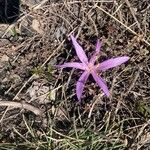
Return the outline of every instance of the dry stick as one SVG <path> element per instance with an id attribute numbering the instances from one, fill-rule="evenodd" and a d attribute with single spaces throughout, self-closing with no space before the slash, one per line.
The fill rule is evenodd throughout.
<path id="1" fill-rule="evenodd" d="M 63 134 L 59 132 L 52 128 L 52 131 L 61 136 L 70 140 L 76 141 L 79 142 L 85 142 L 85 140 L 73 138 Z"/>
<path id="2" fill-rule="evenodd" d="M 13 99 L 14 101 L 16 99 L 21 92 L 26 86 L 35 76 L 35 74 L 34 74 L 26 81 L 18 92 Z M 59 50 L 65 41 L 64 39 L 58 47 L 57 47 L 56 51 L 53 52 L 46 60 L 41 66 L 42 67 L 46 66 L 45 65 L 51 58 L 55 53 L 56 52 Z M 8 106 L 0 120 L 0 123 L 2 121 L 6 113 L 9 109 L 9 106 Z M 68 35 L 72 34 L 72 33 L 76 28 L 75 29 Z"/>
<path id="3" fill-rule="evenodd" d="M 14 101 L 16 99 L 21 92 L 26 86 L 36 75 L 34 73 L 24 84 L 18 92 L 13 99 Z M 59 50 L 65 41 L 64 39 L 58 47 L 57 47 L 56 51 L 53 52 L 46 60 L 41 66 L 42 67 L 46 66 L 45 65 L 51 58 L 55 53 L 56 52 Z"/>
<path id="4" fill-rule="evenodd" d="M 42 1 L 38 4 L 33 6 L 33 10 L 36 10 L 43 6 L 45 3 L 49 1 L 50 0 L 44 0 Z"/>
<path id="5" fill-rule="evenodd" d="M 134 19 L 137 24 L 138 28 L 140 29 L 143 34 L 144 32 L 142 30 L 140 25 L 135 15 L 134 11 L 131 6 L 130 2 L 127 0 L 125 0 L 125 2 L 129 8 Z"/>
<path id="6" fill-rule="evenodd" d="M 102 8 L 96 5 L 95 7 L 102 11 L 109 16 L 119 23 L 132 33 L 140 38 L 140 36 L 134 31 L 129 27 L 116 18 L 112 15 L 106 11 Z M 141 41 L 145 42 L 149 47 L 150 45 L 150 44 L 146 39 L 142 38 Z"/>
<path id="7" fill-rule="evenodd" d="M 78 1 L 67 2 L 67 1 L 56 3 L 55 2 L 50 4 L 50 5 L 54 7 L 67 4 L 74 5 L 72 4 L 85 3 L 89 3 L 89 0 L 87 1 L 83 1 L 83 2 L 80 0 Z M 35 10 L 41 9 L 43 7 L 44 8 L 48 7 L 46 6 L 42 6 L 47 2 L 49 1 L 47 0 L 43 0 L 40 4 L 36 5 L 33 6 L 32 9 Z M 101 1 L 97 0 L 93 2 L 98 3 L 114 3 L 114 0 L 110 1 L 111 0 L 107 0 L 103 1 L 104 0 Z M 48 6 L 49 7 L 49 4 Z"/>
<path id="8" fill-rule="evenodd" d="M 138 135 L 136 137 L 137 140 L 141 135 L 146 127 L 150 125 L 150 119 L 145 123 L 144 123 L 142 127 L 138 133 Z"/>
<path id="9" fill-rule="evenodd" d="M 21 92 L 26 86 L 35 76 L 35 74 L 33 74 L 24 84 L 18 92 L 13 99 L 14 101 L 16 99 Z M 45 65 L 50 59 L 54 54 L 63 44 L 65 40 L 63 41 L 62 42 L 58 47 L 56 50 L 56 51 L 53 52 L 46 60 L 41 66 L 42 67 L 46 66 Z"/>
<path id="10" fill-rule="evenodd" d="M 99 100 L 99 98 L 98 98 L 93 102 L 92 106 L 89 112 L 89 114 L 88 114 L 88 118 L 91 118 L 92 112 L 93 111 L 94 107 L 98 103 Z M 104 94 L 101 94 L 100 97 L 102 97 Z M 99 96 L 98 96 L 99 97 Z"/>
<path id="11" fill-rule="evenodd" d="M 18 135 L 24 140 L 25 140 L 25 142 L 31 145 L 31 142 L 26 139 L 14 126 L 13 128 L 12 128 L 14 132 Z"/>
<path id="12" fill-rule="evenodd" d="M 16 23 L 14 23 L 10 25 L 9 24 L 7 28 L 1 37 L 2 38 L 4 38 L 9 31 L 14 27 L 15 27 Z M 24 15 L 18 19 L 18 22 L 25 18 L 28 14 L 26 14 Z M 29 14 L 30 14 L 30 13 L 29 12 Z"/>
<path id="13" fill-rule="evenodd" d="M 31 105 L 26 103 L 22 103 L 9 101 L 0 101 L 0 106 L 16 107 L 19 108 L 26 109 L 33 112 L 35 115 L 42 115 L 42 111 L 39 109 Z"/>
<path id="14" fill-rule="evenodd" d="M 128 89 L 127 93 L 129 93 L 134 86 L 136 82 L 139 77 L 140 73 L 142 69 L 143 68 L 139 68 L 137 72 L 136 71 L 135 76 L 131 84 Z"/>
<path id="15" fill-rule="evenodd" d="M 21 92 L 26 86 L 35 76 L 35 74 L 33 74 L 24 84 L 18 92 L 13 99 L 14 101 L 16 99 Z M 42 67 L 47 63 L 54 54 L 56 52 L 53 52 L 46 60 L 41 66 Z M 9 109 L 9 106 L 8 106 L 0 120 L 0 123 L 2 121 L 6 113 Z M 10 26 L 9 26 L 7 30 L 2 36 L 3 38 L 9 30 L 11 28 L 15 25 L 14 24 Z M 56 51 L 60 50 L 59 49 L 63 44 L 65 40 L 63 41 L 62 42 L 57 48 Z M 23 19 L 26 15 L 24 15 L 24 16 L 19 19 L 19 20 Z"/>
<path id="16" fill-rule="evenodd" d="M 14 100 L 18 98 L 18 96 L 26 86 L 36 75 L 34 73 L 23 85 L 13 99 Z M 41 66 L 42 67 L 47 63 L 54 54 L 55 52 L 59 50 L 59 49 L 63 44 L 65 40 L 63 41 L 62 42 L 58 47 L 56 50 L 56 51 L 53 52 L 46 60 Z M 8 106 L 0 120 L 0 123 L 2 121 L 6 113 L 9 109 L 9 106 Z"/>

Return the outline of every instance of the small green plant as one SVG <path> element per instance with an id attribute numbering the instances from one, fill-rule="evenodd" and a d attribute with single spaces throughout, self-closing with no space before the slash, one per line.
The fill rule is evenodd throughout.
<path id="1" fill-rule="evenodd" d="M 44 74 L 44 68 L 43 68 L 39 66 L 37 67 L 36 67 L 31 70 L 32 74 L 35 74 L 40 76 Z"/>
<path id="2" fill-rule="evenodd" d="M 47 68 L 39 67 L 41 66 L 36 67 L 31 70 L 32 74 L 39 75 L 39 76 L 43 76 L 49 81 L 51 81 L 52 77 L 53 67 L 50 65 L 49 64 Z"/>
<path id="3" fill-rule="evenodd" d="M 18 37 L 18 33 L 15 27 L 14 27 L 10 29 L 10 32 L 13 37 Z"/>
<path id="4" fill-rule="evenodd" d="M 150 117 L 150 105 L 143 102 L 139 102 L 137 106 L 137 108 L 138 112 L 139 112 L 146 117 Z"/>
<path id="5" fill-rule="evenodd" d="M 51 65 L 48 65 L 47 70 L 45 73 L 46 76 L 48 81 L 50 81 L 52 78 L 52 73 L 54 69 L 53 68 Z"/>

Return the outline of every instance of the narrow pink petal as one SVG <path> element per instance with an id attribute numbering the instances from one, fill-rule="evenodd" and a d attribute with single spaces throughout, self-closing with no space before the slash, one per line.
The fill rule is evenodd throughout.
<path id="1" fill-rule="evenodd" d="M 90 60 L 90 63 L 94 64 L 96 60 L 96 58 L 100 51 L 101 45 L 101 44 L 100 40 L 97 40 L 96 49 L 93 55 Z"/>
<path id="2" fill-rule="evenodd" d="M 106 95 L 107 96 L 111 95 L 109 93 L 109 91 L 105 81 L 100 77 L 95 73 L 97 72 L 92 72 L 92 75 L 95 81 L 103 91 Z"/>
<path id="3" fill-rule="evenodd" d="M 87 80 L 89 76 L 89 73 L 86 71 L 84 71 L 82 75 L 80 77 L 76 85 L 76 92 L 78 100 L 81 101 L 81 98 L 85 84 L 85 83 Z"/>
<path id="4" fill-rule="evenodd" d="M 86 63 L 88 63 L 88 59 L 84 51 L 83 50 L 83 49 L 78 43 L 75 38 L 71 35 L 71 39 L 77 54 L 77 55 L 82 63 L 88 64 Z"/>
<path id="5" fill-rule="evenodd" d="M 98 69 L 102 71 L 104 71 L 111 68 L 115 67 L 122 64 L 123 63 L 124 63 L 129 60 L 129 57 L 128 56 L 124 56 L 122 57 L 118 57 L 107 60 L 101 63 L 100 64 Z"/>
<path id="6" fill-rule="evenodd" d="M 98 38 L 96 46 L 96 52 L 100 53 L 98 52 L 100 52 L 101 44 L 100 40 Z"/>
<path id="7" fill-rule="evenodd" d="M 85 67 L 83 63 L 73 62 L 68 62 L 70 63 L 65 63 L 61 65 L 56 65 L 56 67 L 61 68 L 75 68 L 83 70 L 85 70 Z"/>

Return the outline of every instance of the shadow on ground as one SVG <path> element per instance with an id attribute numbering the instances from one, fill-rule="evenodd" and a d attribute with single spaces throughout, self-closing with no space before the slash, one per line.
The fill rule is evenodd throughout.
<path id="1" fill-rule="evenodd" d="M 3 23 L 10 24 L 17 20 L 19 16 L 19 0 L 0 0 L 0 23 Z"/>

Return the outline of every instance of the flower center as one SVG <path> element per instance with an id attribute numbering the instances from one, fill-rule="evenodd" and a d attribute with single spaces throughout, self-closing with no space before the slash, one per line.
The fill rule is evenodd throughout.
<path id="1" fill-rule="evenodd" d="M 93 70 L 97 70 L 99 68 L 99 64 L 95 65 L 94 65 L 91 63 L 89 63 L 86 68 L 86 69 L 90 74 Z"/>
<path id="2" fill-rule="evenodd" d="M 89 63 L 87 67 L 87 71 L 91 73 L 93 71 L 94 65 L 90 63 Z"/>

